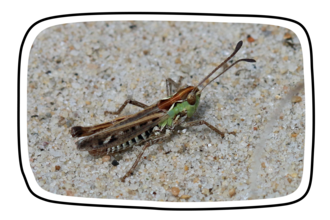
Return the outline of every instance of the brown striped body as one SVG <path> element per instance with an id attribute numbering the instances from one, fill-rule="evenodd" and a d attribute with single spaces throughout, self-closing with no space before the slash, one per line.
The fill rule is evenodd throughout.
<path id="1" fill-rule="evenodd" d="M 76 142 L 78 150 L 87 151 L 94 156 L 101 156 L 107 154 L 116 153 L 128 150 L 137 144 L 141 144 L 148 140 L 154 136 L 153 129 L 161 122 L 167 119 L 168 115 L 163 111 L 167 111 L 175 103 L 184 100 L 194 88 L 193 86 L 188 86 L 187 88 L 181 89 L 171 97 L 160 101 L 135 114 L 117 118 L 112 121 L 95 126 L 87 127 L 76 126 L 71 128 L 71 135 L 74 137 L 84 137 Z"/>
<path id="2" fill-rule="evenodd" d="M 168 117 L 166 114 L 161 112 L 162 113 L 155 113 L 144 117 L 134 121 L 135 122 L 124 123 L 120 125 L 119 123 L 125 121 L 127 119 L 120 120 L 118 123 L 118 120 L 114 123 L 109 122 L 109 124 L 114 125 L 106 128 L 86 137 L 85 133 L 76 136 L 78 137 L 84 137 L 76 142 L 78 150 L 89 151 L 91 155 L 99 156 L 108 153 L 115 153 L 127 150 L 137 144 L 140 144 L 149 139 L 153 134 L 153 130 L 160 122 Z M 71 128 L 71 134 L 77 134 L 79 130 L 83 130 L 87 127 L 76 126 Z"/>

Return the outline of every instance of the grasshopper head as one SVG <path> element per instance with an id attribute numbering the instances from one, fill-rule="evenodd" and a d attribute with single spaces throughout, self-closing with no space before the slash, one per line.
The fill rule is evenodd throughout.
<path id="1" fill-rule="evenodd" d="M 188 94 L 187 98 L 187 102 L 191 105 L 195 105 L 197 97 L 196 99 L 196 96 L 199 96 L 200 97 L 201 92 L 197 89 L 199 88 L 197 88 L 193 90 Z"/>

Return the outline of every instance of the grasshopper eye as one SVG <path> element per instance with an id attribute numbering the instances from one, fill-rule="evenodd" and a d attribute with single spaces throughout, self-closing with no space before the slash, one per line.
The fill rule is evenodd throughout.
<path id="1" fill-rule="evenodd" d="M 193 92 L 192 92 L 188 94 L 187 100 L 190 105 L 194 105 L 196 101 L 196 94 Z"/>

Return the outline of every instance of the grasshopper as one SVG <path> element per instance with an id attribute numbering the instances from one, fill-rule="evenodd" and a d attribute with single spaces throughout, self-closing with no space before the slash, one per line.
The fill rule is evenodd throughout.
<path id="1" fill-rule="evenodd" d="M 76 141 L 77 149 L 83 151 L 88 151 L 91 155 L 98 156 L 108 155 L 125 151 L 138 144 L 143 146 L 142 151 L 138 156 L 131 168 L 121 179 L 123 183 L 127 177 L 131 175 L 138 164 L 145 150 L 150 146 L 166 140 L 171 134 L 176 126 L 187 127 L 205 125 L 223 137 L 225 136 L 225 133 L 235 134 L 235 132 L 222 132 L 204 120 L 200 120 L 189 122 L 184 121 L 188 118 L 192 117 L 196 111 L 199 104 L 202 91 L 205 87 L 237 63 L 242 61 L 249 62 L 257 62 L 253 59 L 242 59 L 238 60 L 224 70 L 217 76 L 199 90 L 198 87 L 202 85 L 205 81 L 221 67 L 229 61 L 238 51 L 244 42 L 239 41 L 233 53 L 195 86 L 181 86 L 181 76 L 178 83 L 169 78 L 166 79 L 166 88 L 168 98 L 161 99 L 154 104 L 149 106 L 140 102 L 128 98 L 116 112 L 106 111 L 105 114 L 112 114 L 119 115 L 128 103 L 145 109 L 137 113 L 116 118 L 112 121 L 89 127 L 75 126 L 71 128 L 71 133 L 72 137 L 84 137 Z M 176 87 L 176 93 L 172 95 L 172 86 Z"/>

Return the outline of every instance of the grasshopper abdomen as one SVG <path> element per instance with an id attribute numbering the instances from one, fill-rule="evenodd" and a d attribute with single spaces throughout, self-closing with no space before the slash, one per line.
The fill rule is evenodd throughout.
<path id="1" fill-rule="evenodd" d="M 124 151 L 125 151 L 131 148 L 137 144 L 141 144 L 146 141 L 147 141 L 150 136 L 151 136 L 153 127 L 150 129 L 138 135 L 130 140 L 118 145 L 113 147 L 109 147 L 107 150 L 108 155 L 109 154 L 114 153 L 118 153 Z"/>

